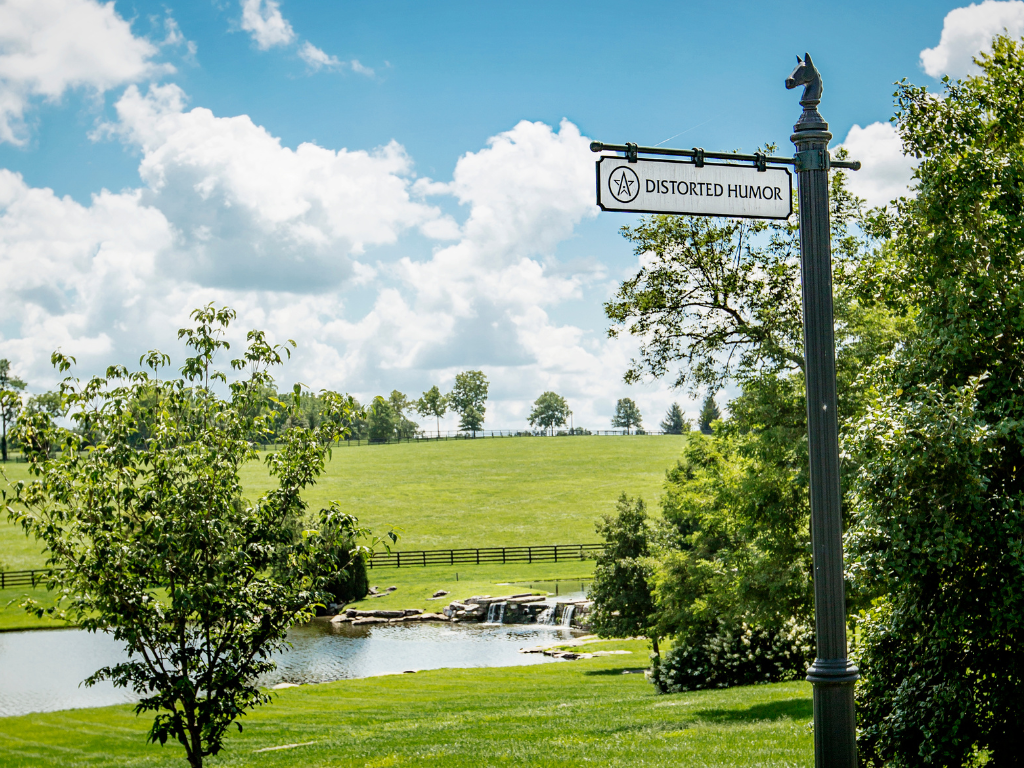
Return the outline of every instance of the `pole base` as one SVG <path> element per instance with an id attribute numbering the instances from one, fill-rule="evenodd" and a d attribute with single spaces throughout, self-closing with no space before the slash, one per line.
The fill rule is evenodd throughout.
<path id="1" fill-rule="evenodd" d="M 806 679 L 814 685 L 813 696 L 815 768 L 857 768 L 856 725 L 854 702 L 854 683 L 859 677 L 859 669 L 846 659 L 817 659 L 808 670 Z"/>

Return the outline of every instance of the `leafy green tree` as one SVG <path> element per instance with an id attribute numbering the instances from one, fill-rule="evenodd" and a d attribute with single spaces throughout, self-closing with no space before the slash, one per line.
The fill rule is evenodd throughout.
<path id="1" fill-rule="evenodd" d="M 440 437 L 439 419 L 446 414 L 449 404 L 448 398 L 440 392 L 438 387 L 435 384 L 431 389 L 423 393 L 421 397 L 415 403 L 415 407 L 418 413 L 422 416 L 434 416 L 436 420 L 437 432 L 438 437 Z"/>
<path id="2" fill-rule="evenodd" d="M 874 224 L 891 237 L 884 252 L 883 298 L 890 307 L 913 314 L 917 332 L 865 378 L 873 396 L 867 414 L 849 430 L 846 449 L 860 464 L 852 496 L 855 524 L 850 536 L 854 585 L 872 601 L 863 621 L 857 661 L 863 676 L 858 688 L 861 753 L 867 765 L 1013 766 L 1021 764 L 1021 731 L 1024 724 L 1024 660 L 1019 651 L 1024 632 L 1024 430 L 1024 288 L 1024 141 L 1024 114 L 1019 107 L 1024 86 L 1024 43 L 1000 36 L 978 60 L 980 74 L 961 82 L 945 80 L 940 97 L 905 82 L 898 84 L 896 124 L 906 152 L 919 159 L 914 180 L 915 194 L 874 215 Z"/>
<path id="3" fill-rule="evenodd" d="M 642 424 L 642 416 L 638 407 L 632 399 L 628 398 L 622 398 L 617 401 L 615 413 L 611 422 L 613 427 L 626 428 L 627 435 L 632 427 L 640 427 Z"/>
<path id="4" fill-rule="evenodd" d="M 538 397 L 528 418 L 530 426 L 540 426 L 545 429 L 550 429 L 553 436 L 555 426 L 563 426 L 567 422 L 570 412 L 566 399 L 554 392 L 549 391 L 543 393 Z"/>
<path id="5" fill-rule="evenodd" d="M 232 382 L 212 364 L 217 353 L 229 347 L 223 336 L 235 312 L 210 305 L 191 313 L 196 326 L 178 332 L 194 355 L 185 360 L 181 379 L 159 378 L 168 356 L 153 352 L 145 358 L 154 376 L 112 365 L 103 376 L 83 381 L 70 377 L 61 384 L 62 405 L 79 430 L 37 423 L 62 450 L 54 456 L 29 451 L 31 479 L 15 484 L 13 493 L 3 492 L 1 510 L 47 546 L 53 604 L 25 603 L 34 613 L 59 615 L 90 631 L 107 631 L 127 649 L 128 660 L 98 670 L 85 683 L 109 680 L 117 687 L 129 687 L 140 697 L 135 712 L 155 714 L 148 740 L 164 744 L 169 738 L 182 743 L 189 764 L 197 768 L 222 749 L 226 730 L 248 711 L 271 700 L 255 681 L 273 667 L 271 652 L 283 646 L 289 626 L 312 617 L 316 605 L 329 599 L 328 583 L 351 562 L 351 542 L 367 533 L 334 502 L 311 516 L 302 497 L 323 471 L 331 442 L 344 431 L 338 425 L 349 405 L 343 397 L 324 392 L 325 406 L 340 419 L 327 419 L 316 429 L 294 427 L 283 434 L 283 447 L 265 459 L 277 487 L 249 501 L 239 479 L 243 465 L 258 458 L 254 437 L 270 426 L 263 405 L 271 367 L 280 364 L 287 349 L 269 344 L 262 331 L 249 331 L 247 348 L 230 364 L 240 377 Z M 152 427 L 145 442 L 136 442 L 136 402 L 154 403 L 144 416 Z M 83 432 L 102 436 L 97 450 L 83 451 Z M 57 352 L 52 361 L 64 373 L 75 361 Z M 218 381 L 229 392 L 223 400 L 213 389 Z M 307 522 L 297 537 L 291 520 Z"/>
<path id="6" fill-rule="evenodd" d="M 808 490 L 798 227 L 795 220 L 772 223 L 653 215 L 625 232 L 645 264 L 606 305 L 612 335 L 631 332 L 641 339 L 640 354 L 626 372 L 626 381 L 665 377 L 678 387 L 716 392 L 728 381 L 739 386 L 741 395 L 729 403 L 729 413 L 716 437 L 689 439 L 679 466 L 670 475 L 663 504 L 665 536 L 656 579 L 663 635 L 673 635 L 673 651 L 663 659 L 659 687 L 723 685 L 797 675 L 814 646 L 808 631 L 812 620 Z M 831 225 L 840 420 L 847 422 L 863 414 L 872 388 L 861 376 L 868 365 L 900 344 L 912 327 L 912 312 L 893 309 L 874 300 L 885 289 L 884 248 L 853 224 L 861 221 L 861 203 L 846 189 L 844 172 L 830 174 Z M 736 657 L 748 642 L 759 651 L 748 663 Z M 847 477 L 857 468 L 846 462 Z"/>
<path id="7" fill-rule="evenodd" d="M 409 439 L 415 436 L 419 431 L 419 425 L 407 417 L 405 413 L 415 408 L 415 402 L 411 400 L 403 393 L 397 390 L 393 390 L 388 399 L 389 402 L 396 415 L 396 423 L 395 428 L 396 436 L 401 439 Z"/>
<path id="8" fill-rule="evenodd" d="M 657 612 L 653 596 L 653 573 L 655 564 L 651 557 L 652 532 L 648 522 L 646 507 L 642 499 L 631 499 L 623 492 L 617 503 L 617 512 L 614 517 L 606 515 L 597 524 L 597 532 L 606 541 L 606 547 L 597 558 L 589 596 L 594 602 L 591 620 L 595 632 L 604 637 L 627 637 L 636 635 L 648 637 L 651 641 L 655 656 L 660 655 Z"/>
<path id="9" fill-rule="evenodd" d="M 5 463 L 8 459 L 8 447 L 7 436 L 9 426 L 13 425 L 21 408 L 21 398 L 18 392 L 23 391 L 26 386 L 25 382 L 11 373 L 9 360 L 0 358 L 0 424 L 2 428 L 0 435 L 0 459 Z"/>
<path id="10" fill-rule="evenodd" d="M 26 403 L 25 407 L 25 411 L 29 413 L 45 413 L 53 417 L 61 415 L 62 407 L 60 392 L 54 391 L 51 391 L 31 396 Z"/>
<path id="11" fill-rule="evenodd" d="M 682 434 L 690 431 L 690 422 L 686 418 L 678 403 L 673 403 L 668 410 L 664 419 L 660 425 L 663 432 L 667 434 Z"/>
<path id="12" fill-rule="evenodd" d="M 704 434 L 712 434 L 712 427 L 713 423 L 721 418 L 721 413 L 714 399 L 713 394 L 709 393 L 704 402 L 699 417 L 699 429 Z"/>
<path id="13" fill-rule="evenodd" d="M 399 421 L 399 416 L 390 402 L 382 397 L 377 396 L 368 409 L 368 436 L 371 441 L 384 442 L 395 438 Z"/>
<path id="14" fill-rule="evenodd" d="M 471 430 L 473 434 L 481 428 L 485 417 L 486 410 L 485 405 L 487 398 L 489 385 L 486 376 L 480 371 L 468 371 L 457 374 L 455 384 L 448 396 L 448 401 L 452 409 L 461 416 L 460 429 Z"/>
<path id="15" fill-rule="evenodd" d="M 471 431 L 475 439 L 475 432 L 481 430 L 483 425 L 484 417 L 483 413 L 474 406 L 469 404 L 462 413 L 459 428 L 463 431 Z"/>

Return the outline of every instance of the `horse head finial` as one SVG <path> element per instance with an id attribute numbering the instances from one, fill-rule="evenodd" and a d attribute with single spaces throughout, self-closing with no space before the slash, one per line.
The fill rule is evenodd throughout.
<path id="1" fill-rule="evenodd" d="M 803 61 L 797 54 L 797 65 L 785 83 L 787 89 L 792 89 L 800 85 L 805 86 L 800 102 L 806 108 L 813 108 L 820 102 L 823 88 L 821 76 L 813 64 L 809 53 L 805 53 Z"/>

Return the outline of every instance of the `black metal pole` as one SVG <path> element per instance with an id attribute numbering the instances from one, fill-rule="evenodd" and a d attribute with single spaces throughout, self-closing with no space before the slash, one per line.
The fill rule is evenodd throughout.
<path id="1" fill-rule="evenodd" d="M 796 147 L 799 205 L 806 390 L 810 463 L 810 494 L 817 656 L 805 678 L 813 684 L 815 768 L 857 768 L 856 730 L 853 686 L 860 673 L 847 657 L 846 620 L 843 568 L 841 504 L 829 211 L 828 144 L 832 136 L 817 109 L 821 94 L 821 80 L 808 55 L 786 83 L 788 88 L 806 85 L 801 104 L 804 109 L 791 138 Z"/>

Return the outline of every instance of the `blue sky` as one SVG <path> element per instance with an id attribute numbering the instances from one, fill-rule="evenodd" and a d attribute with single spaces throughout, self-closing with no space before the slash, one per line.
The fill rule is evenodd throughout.
<path id="1" fill-rule="evenodd" d="M 785 153 L 799 106 L 782 84 L 798 53 L 810 51 L 826 82 L 822 109 L 837 139 L 865 162 L 856 191 L 879 204 L 901 192 L 911 172 L 888 125 L 894 81 L 904 78 L 934 86 L 944 73 L 962 77 L 996 30 L 1024 31 L 1023 2 L 705 3 L 448 3 L 231 0 L 97 3 L 93 0 L 0 0 L 0 281 L 7 286 L 0 308 L 0 352 L 38 392 L 57 381 L 47 362 L 55 345 L 78 357 L 83 375 L 157 347 L 177 352 L 173 335 L 192 307 L 211 300 L 238 307 L 243 327 L 264 326 L 277 338 L 296 338 L 301 350 L 280 380 L 349 391 L 363 398 L 398 388 L 415 396 L 433 384 L 448 386 L 459 370 L 482 367 L 493 382 L 488 427 L 523 428 L 531 400 L 548 388 L 568 396 L 579 425 L 606 429 L 617 397 L 633 396 L 652 427 L 674 399 L 695 412 L 697 398 L 655 382 L 628 388 L 620 379 L 634 342 L 606 339 L 601 304 L 638 261 L 616 230 L 632 218 L 594 210 L 589 139 L 748 151 L 772 141 Z"/>

